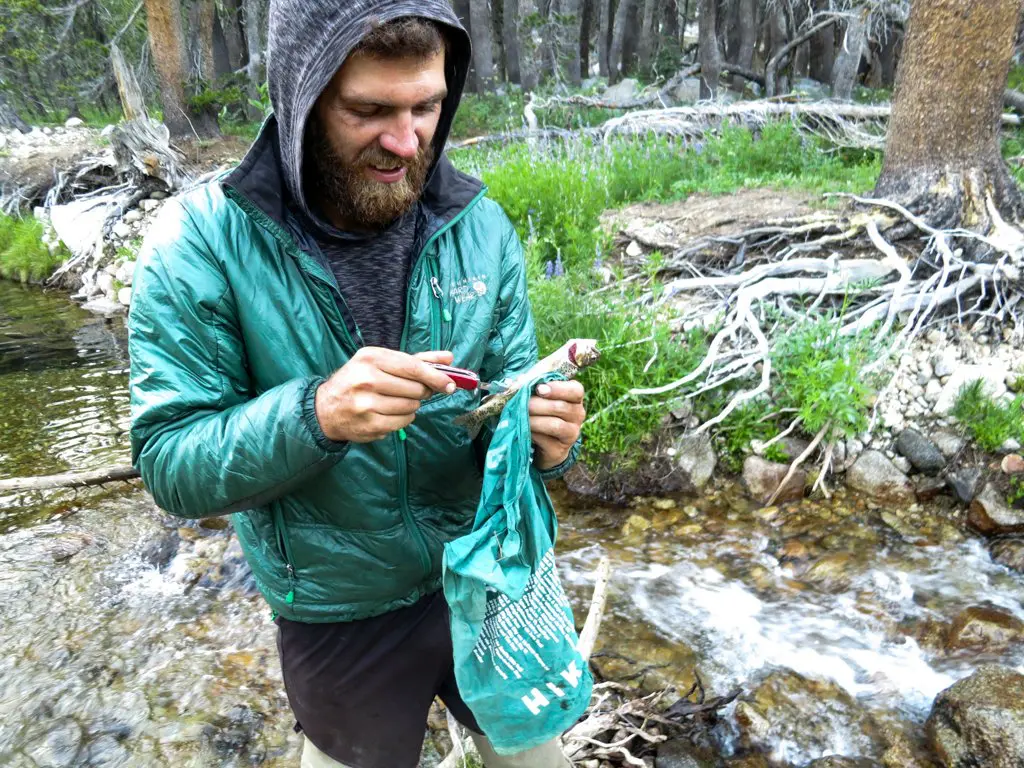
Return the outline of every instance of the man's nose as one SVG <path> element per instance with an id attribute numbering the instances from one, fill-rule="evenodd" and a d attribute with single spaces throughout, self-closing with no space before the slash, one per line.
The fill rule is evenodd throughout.
<path id="1" fill-rule="evenodd" d="M 419 149 L 419 139 L 416 133 L 411 114 L 398 115 L 391 127 L 381 136 L 380 143 L 383 148 L 400 157 L 407 159 L 415 157 Z"/>

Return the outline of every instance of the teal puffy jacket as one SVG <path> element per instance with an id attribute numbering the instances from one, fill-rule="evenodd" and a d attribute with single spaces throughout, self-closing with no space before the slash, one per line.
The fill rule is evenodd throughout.
<path id="1" fill-rule="evenodd" d="M 129 324 L 133 460 L 157 503 L 172 514 L 190 519 L 234 512 L 233 524 L 260 589 L 274 611 L 291 620 L 317 622 L 356 620 L 404 607 L 439 588 L 443 544 L 469 532 L 479 499 L 482 449 L 453 419 L 477 404 L 478 394 L 464 391 L 427 400 L 409 429 L 369 444 L 334 443 L 322 433 L 314 413 L 315 388 L 357 352 L 360 337 L 328 265 L 286 204 L 277 157 L 274 120 L 235 172 L 168 203 L 148 236 L 136 270 Z M 516 232 L 499 206 L 486 198 L 484 186 L 441 159 L 422 197 L 429 221 L 410 275 L 402 351 L 452 350 L 457 365 L 479 371 L 483 380 L 499 380 L 530 367 L 538 357 L 522 252 Z M 545 477 L 564 473 L 576 455 L 568 461 Z"/>

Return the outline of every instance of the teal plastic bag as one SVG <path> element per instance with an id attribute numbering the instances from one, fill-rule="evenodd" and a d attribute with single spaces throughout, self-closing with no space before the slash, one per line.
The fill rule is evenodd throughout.
<path id="1" fill-rule="evenodd" d="M 460 693 L 498 754 L 515 754 L 556 738 L 576 722 L 589 704 L 594 678 L 577 649 L 578 641 L 572 610 L 559 581 L 553 551 L 557 530 L 555 511 L 539 473 L 533 466 L 528 403 L 536 383 L 565 378 L 557 374 L 546 374 L 520 390 L 503 410 L 488 449 L 481 498 L 472 532 L 444 546 L 443 587 L 450 611 L 456 677 Z"/>

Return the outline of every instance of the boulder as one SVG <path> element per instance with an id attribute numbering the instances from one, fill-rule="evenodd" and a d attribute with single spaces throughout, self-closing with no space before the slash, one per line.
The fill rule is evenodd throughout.
<path id="1" fill-rule="evenodd" d="M 983 382 L 982 391 L 991 398 L 1000 398 L 1008 392 L 1005 381 L 1007 374 L 1007 368 L 996 365 L 965 365 L 957 368 L 950 376 L 943 388 L 935 405 L 934 412 L 939 415 L 947 415 L 951 413 L 961 390 L 967 385 L 979 380 Z"/>
<path id="2" fill-rule="evenodd" d="M 1019 573 L 1024 574 L 1024 538 L 1018 537 L 1008 537 L 993 541 L 990 545 L 990 553 L 993 561 Z"/>
<path id="3" fill-rule="evenodd" d="M 1024 622 L 1005 610 L 994 606 L 974 606 L 963 610 L 954 620 L 947 635 L 946 648 L 949 652 L 970 648 L 985 651 L 1003 650 L 1008 647 L 1024 640 Z"/>
<path id="4" fill-rule="evenodd" d="M 671 98 L 678 103 L 696 103 L 700 98 L 700 94 L 701 82 L 699 78 L 687 78 L 682 81 L 670 91 Z"/>
<path id="5" fill-rule="evenodd" d="M 825 100 L 830 98 L 830 90 L 829 86 L 811 78 L 803 78 L 796 81 L 793 85 L 792 90 L 794 94 L 799 95 L 811 100 Z"/>
<path id="6" fill-rule="evenodd" d="M 76 117 L 71 117 L 64 124 L 66 128 L 75 128 L 80 127 L 84 125 L 84 121 L 80 118 Z"/>
<path id="7" fill-rule="evenodd" d="M 676 469 L 674 473 L 678 478 L 682 491 L 688 493 L 695 493 L 701 491 L 711 479 L 717 463 L 717 458 L 710 437 L 705 434 L 699 435 L 684 435 L 675 443 L 676 457 Z"/>
<path id="8" fill-rule="evenodd" d="M 942 454 L 947 459 L 951 459 L 963 449 L 966 444 L 966 440 L 962 437 L 952 432 L 945 430 L 938 430 L 930 434 L 931 439 Z"/>
<path id="9" fill-rule="evenodd" d="M 1010 507 L 1003 495 L 993 484 L 989 483 L 971 504 L 968 516 L 968 524 L 976 530 L 986 536 L 1020 533 L 1024 533 L 1024 510 L 1017 510 Z"/>
<path id="10" fill-rule="evenodd" d="M 968 467 L 949 473 L 946 477 L 947 483 L 958 499 L 965 504 L 971 503 L 977 495 L 981 485 L 982 473 L 981 469 Z"/>
<path id="11" fill-rule="evenodd" d="M 956 349 L 948 346 L 941 351 L 935 354 L 931 361 L 934 375 L 939 378 L 950 376 L 956 371 L 958 362 L 958 354 Z"/>
<path id="12" fill-rule="evenodd" d="M 973 675 L 958 682 L 938 695 L 926 725 L 929 740 L 942 765 L 949 768 L 1020 768 L 1024 763 L 1024 675 L 1005 667 L 992 665 L 979 668 Z"/>
<path id="13" fill-rule="evenodd" d="M 743 465 L 743 482 L 750 496 L 760 503 L 766 504 L 779 487 L 789 470 L 789 465 L 770 462 L 758 456 L 748 456 Z M 775 501 L 783 502 L 800 500 L 803 496 L 807 478 L 805 471 L 798 470 L 788 481 Z"/>
<path id="14" fill-rule="evenodd" d="M 923 474 L 930 475 L 937 475 L 945 466 L 946 462 L 945 458 L 935 443 L 914 429 L 906 429 L 897 438 L 896 447 L 897 451 L 910 462 L 914 469 Z"/>
<path id="15" fill-rule="evenodd" d="M 846 481 L 850 487 L 877 499 L 895 504 L 912 503 L 915 498 L 915 491 L 907 476 L 897 468 L 885 454 L 875 450 L 866 450 L 847 472 Z"/>
<path id="16" fill-rule="evenodd" d="M 626 78 L 618 83 L 610 87 L 603 93 L 601 98 L 605 103 L 616 106 L 627 104 L 636 100 L 639 90 L 639 84 L 637 80 L 630 78 Z"/>

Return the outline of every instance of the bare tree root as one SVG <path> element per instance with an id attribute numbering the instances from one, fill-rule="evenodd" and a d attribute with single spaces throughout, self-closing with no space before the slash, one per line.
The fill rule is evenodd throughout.
<path id="1" fill-rule="evenodd" d="M 661 267 L 661 276 L 679 275 L 636 301 L 672 318 L 675 329 L 686 331 L 699 328 L 716 330 L 703 359 L 691 372 L 667 384 L 633 389 L 589 418 L 592 422 L 632 400 L 664 399 L 666 407 L 727 386 L 734 391 L 726 406 L 694 429 L 697 435 L 722 422 L 740 405 L 768 394 L 772 372 L 772 333 L 785 321 L 788 325 L 828 318 L 837 321 L 837 334 L 847 337 L 870 331 L 877 354 L 865 372 L 878 374 L 885 383 L 871 414 L 872 427 L 892 391 L 896 369 L 892 364 L 941 313 L 955 314 L 960 323 L 972 316 L 1020 323 L 1024 292 L 1024 231 L 1004 219 L 989 191 L 976 203 L 984 208 L 987 226 L 983 234 L 961 228 L 942 229 L 931 223 L 933 210 L 925 217 L 894 201 L 846 195 L 859 208 L 771 222 L 718 241 L 705 251 L 692 242 L 681 243 Z M 826 446 L 823 464 L 815 487 L 826 493 L 825 476 L 832 463 L 835 438 L 827 427 L 818 432 L 810 448 L 793 463 L 780 489 L 821 444 Z M 898 251 L 894 234 L 908 230 L 918 238 L 911 254 Z M 798 312 L 788 304 L 793 298 L 803 303 Z M 836 248 L 856 255 L 842 259 Z M 728 249 L 734 248 L 741 258 L 729 257 Z"/>

